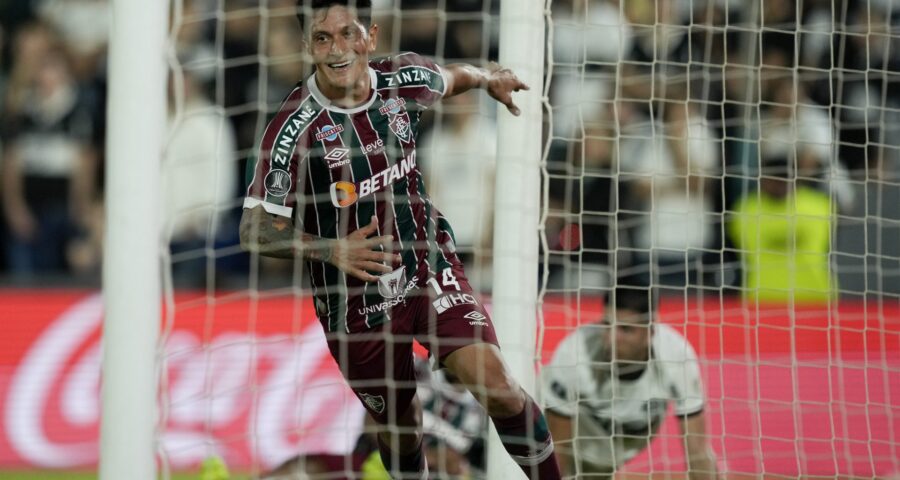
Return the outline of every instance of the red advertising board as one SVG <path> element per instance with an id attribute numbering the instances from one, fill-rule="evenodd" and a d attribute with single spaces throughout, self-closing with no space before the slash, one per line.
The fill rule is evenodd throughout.
<path id="1" fill-rule="evenodd" d="M 897 302 L 865 305 L 851 301 L 832 308 L 816 306 L 747 305 L 736 299 L 690 302 L 666 298 L 661 308 L 661 320 L 681 331 L 698 351 L 704 372 L 709 430 L 723 470 L 750 473 L 874 476 L 900 472 L 900 309 Z M 222 454 L 233 467 L 270 467 L 297 453 L 346 452 L 353 446 L 364 414 L 332 363 L 309 298 L 296 295 L 249 298 L 245 292 L 214 297 L 181 293 L 168 305 L 163 324 L 165 366 L 159 413 L 165 426 L 159 449 L 173 469 L 189 468 L 211 452 Z M 97 292 L 62 290 L 0 290 L 0 462 L 0 468 L 54 467 L 83 469 L 98 462 L 99 398 L 103 301 Z M 542 360 L 546 361 L 562 337 L 577 325 L 597 320 L 603 308 L 596 297 L 550 297 L 543 306 Z M 627 467 L 638 471 L 684 468 L 675 422 L 665 424 L 656 443 Z"/>

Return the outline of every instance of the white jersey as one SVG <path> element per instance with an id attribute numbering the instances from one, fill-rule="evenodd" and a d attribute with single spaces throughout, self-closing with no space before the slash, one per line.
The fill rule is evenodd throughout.
<path id="1" fill-rule="evenodd" d="M 651 343 L 652 355 L 645 370 L 637 379 L 627 380 L 610 375 L 609 363 L 596 359 L 602 328 L 598 324 L 582 326 L 562 341 L 557 348 L 551 362 L 542 371 L 543 395 L 547 408 L 557 414 L 573 418 L 574 456 L 583 471 L 610 471 L 637 455 L 653 438 L 666 416 L 670 403 L 674 403 L 674 415 L 687 416 L 701 412 L 705 403 L 696 353 L 687 340 L 668 325 L 656 324 Z"/>

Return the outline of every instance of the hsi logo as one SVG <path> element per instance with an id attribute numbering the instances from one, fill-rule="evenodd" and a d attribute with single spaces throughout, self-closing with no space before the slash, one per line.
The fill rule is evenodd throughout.
<path id="1" fill-rule="evenodd" d="M 344 131 L 343 125 L 327 125 L 322 127 L 318 133 L 316 133 L 315 137 L 317 141 L 327 140 L 328 141 L 332 141 L 336 139 L 339 133 Z"/>
<path id="2" fill-rule="evenodd" d="M 477 304 L 477 301 L 473 295 L 461 292 L 456 293 L 448 293 L 433 301 L 432 304 L 438 314 L 440 314 L 455 306 L 468 304 L 472 305 Z"/>

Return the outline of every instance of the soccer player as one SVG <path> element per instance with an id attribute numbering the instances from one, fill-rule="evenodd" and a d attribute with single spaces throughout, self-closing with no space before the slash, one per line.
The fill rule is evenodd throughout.
<path id="1" fill-rule="evenodd" d="M 617 469 L 647 446 L 665 419 L 670 402 L 674 402 L 674 414 L 679 419 L 691 480 L 716 478 L 715 458 L 706 441 L 703 391 L 696 355 L 690 344 L 670 326 L 654 323 L 655 305 L 648 289 L 617 287 L 608 297 L 603 322 L 581 326 L 559 344 L 550 363 L 543 371 L 543 391 L 547 407 L 547 419 L 557 446 L 556 453 L 564 474 L 593 479 L 611 478 Z"/>
<path id="2" fill-rule="evenodd" d="M 379 436 L 379 449 L 386 467 L 396 477 L 427 478 L 421 443 L 421 406 L 415 395 L 412 343 L 414 338 L 425 346 L 439 365 L 446 368 L 475 394 L 493 421 L 510 455 L 530 478 L 555 479 L 560 477 L 546 420 L 536 403 L 520 388 L 504 364 L 490 317 L 473 294 L 455 250 L 451 227 L 427 197 L 416 161 L 416 136 L 420 112 L 440 99 L 480 87 L 515 115 L 520 113 L 510 94 L 528 87 L 509 70 L 495 65 L 485 69 L 463 64 L 440 66 L 412 52 L 370 61 L 377 44 L 379 26 L 370 23 L 370 0 L 300 0 L 298 10 L 307 50 L 316 71 L 292 90 L 262 136 L 256 160 L 248 167 L 250 179 L 239 233 L 243 247 L 266 256 L 306 260 L 314 291 L 316 312 L 327 334 L 330 351 L 356 395 L 377 423 L 388 426 Z"/>

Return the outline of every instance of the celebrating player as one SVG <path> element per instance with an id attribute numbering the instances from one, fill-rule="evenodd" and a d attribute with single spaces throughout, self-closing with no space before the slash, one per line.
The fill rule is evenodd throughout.
<path id="1" fill-rule="evenodd" d="M 557 455 L 564 474 L 596 479 L 611 478 L 617 469 L 647 446 L 665 419 L 670 401 L 674 401 L 674 414 L 679 418 L 691 480 L 716 478 L 715 456 L 707 444 L 705 435 L 704 398 L 696 355 L 690 344 L 671 327 L 653 322 L 655 306 L 648 289 L 618 287 L 607 298 L 605 315 L 601 323 L 584 325 L 565 338 L 558 346 L 551 362 L 543 372 L 543 389 L 550 429 L 557 444 Z"/>
<path id="2" fill-rule="evenodd" d="M 440 66 L 412 52 L 369 61 L 377 43 L 378 25 L 370 23 L 370 0 L 300 0 L 298 12 L 308 53 L 316 72 L 296 85 L 264 132 L 252 169 L 240 230 L 243 248 L 268 256 L 306 260 L 314 291 L 317 315 L 326 331 L 330 351 L 356 395 L 377 423 L 390 426 L 379 435 L 379 449 L 386 466 L 396 477 L 427 478 L 421 443 L 421 406 L 415 395 L 412 343 L 414 338 L 427 347 L 434 358 L 464 383 L 485 407 L 510 455 L 530 478 L 559 479 L 551 437 L 540 409 L 515 381 L 502 361 L 491 319 L 473 294 L 455 250 L 452 230 L 425 193 L 423 180 L 416 164 L 416 136 L 420 113 L 438 100 L 480 87 L 516 115 L 520 113 L 510 93 L 529 88 L 510 71 L 496 66 L 484 69 L 464 64 Z"/>

